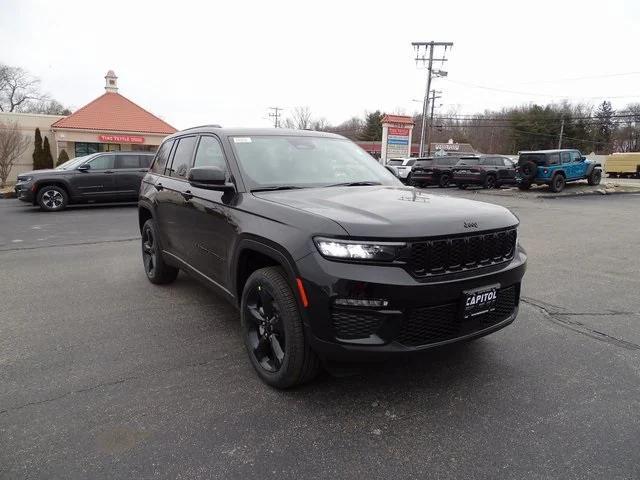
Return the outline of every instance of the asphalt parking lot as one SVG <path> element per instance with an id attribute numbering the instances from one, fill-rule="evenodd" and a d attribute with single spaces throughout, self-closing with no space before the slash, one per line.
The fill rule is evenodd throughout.
<path id="1" fill-rule="evenodd" d="M 370 368 L 347 377 L 324 376 L 312 384 L 286 393 L 270 389 L 255 377 L 239 338 L 238 315 L 233 308 L 183 274 L 170 286 L 156 287 L 146 280 L 140 260 L 136 206 L 82 207 L 55 214 L 42 213 L 15 200 L 0 200 L 0 478 L 516 478 L 640 478 L 640 298 L 639 195 L 628 195 L 549 199 L 512 197 L 451 190 L 428 189 L 431 193 L 471 197 L 508 206 L 521 218 L 521 241 L 530 255 L 520 316 L 512 326 L 477 341 Z"/>

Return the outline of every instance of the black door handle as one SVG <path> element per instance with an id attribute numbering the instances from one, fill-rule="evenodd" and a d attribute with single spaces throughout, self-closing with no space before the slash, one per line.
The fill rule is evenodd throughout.
<path id="1" fill-rule="evenodd" d="M 112 174 L 114 172 L 111 170 L 105 170 L 104 173 L 108 174 Z"/>
<path id="2" fill-rule="evenodd" d="M 188 201 L 193 198 L 193 194 L 188 190 L 187 191 L 181 192 L 181 194 L 186 201 Z"/>
<path id="3" fill-rule="evenodd" d="M 163 186 L 161 183 L 158 183 L 154 185 L 155 189 L 158 191 L 162 191 L 164 187 Z"/>

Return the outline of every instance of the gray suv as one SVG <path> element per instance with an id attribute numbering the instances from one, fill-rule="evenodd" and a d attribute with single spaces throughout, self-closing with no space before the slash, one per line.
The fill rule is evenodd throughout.
<path id="1" fill-rule="evenodd" d="M 18 199 L 39 206 L 46 211 L 61 211 L 70 203 L 127 201 L 136 201 L 142 179 L 148 170 L 154 155 L 150 152 L 103 152 L 75 158 L 53 169 L 37 170 L 20 174 L 17 178 L 15 192 Z"/>

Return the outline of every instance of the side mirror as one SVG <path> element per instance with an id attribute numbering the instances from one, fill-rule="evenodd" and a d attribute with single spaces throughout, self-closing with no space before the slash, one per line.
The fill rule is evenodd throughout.
<path id="1" fill-rule="evenodd" d="M 580 159 L 580 161 L 586 161 L 587 159 L 587 157 L 583 156 L 581 156 Z"/>
<path id="2" fill-rule="evenodd" d="M 195 167 L 190 169 L 187 176 L 187 179 L 192 186 L 206 189 L 226 191 L 235 189 L 234 185 L 230 183 L 226 183 L 226 175 L 224 171 L 218 167 L 210 166 L 205 167 Z"/>
<path id="3" fill-rule="evenodd" d="M 77 169 L 78 171 L 85 172 L 89 170 L 91 168 L 89 164 L 81 164 Z"/>

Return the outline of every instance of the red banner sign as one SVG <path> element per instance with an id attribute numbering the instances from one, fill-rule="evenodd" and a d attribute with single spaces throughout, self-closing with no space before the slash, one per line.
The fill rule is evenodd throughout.
<path id="1" fill-rule="evenodd" d="M 408 136 L 409 134 L 409 129 L 403 128 L 389 128 L 388 130 L 388 134 L 391 135 L 404 136 Z"/>
<path id="2" fill-rule="evenodd" d="M 145 138 L 141 136 L 119 135 L 99 135 L 98 138 L 101 142 L 112 143 L 144 143 Z"/>

